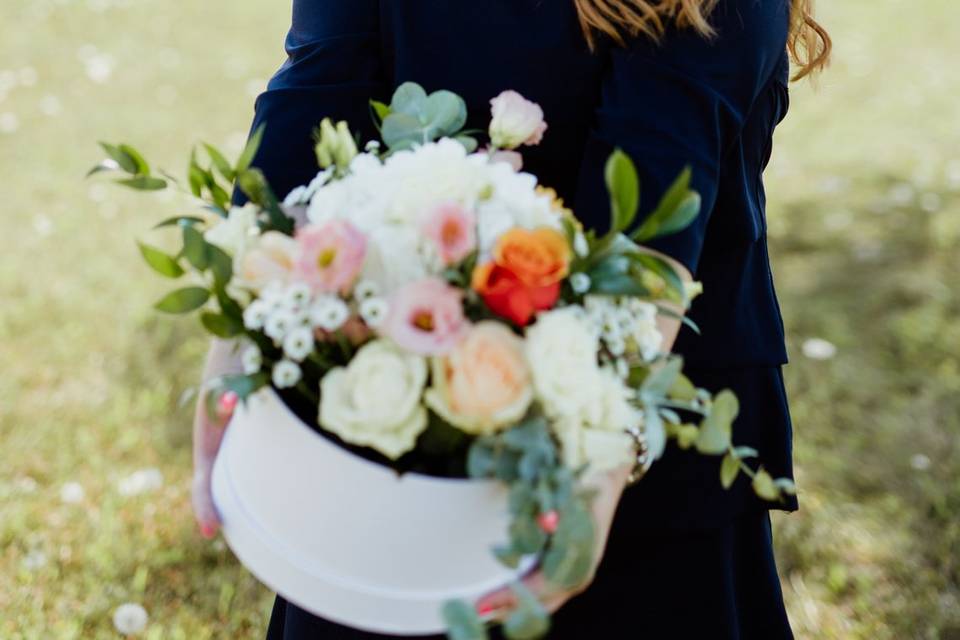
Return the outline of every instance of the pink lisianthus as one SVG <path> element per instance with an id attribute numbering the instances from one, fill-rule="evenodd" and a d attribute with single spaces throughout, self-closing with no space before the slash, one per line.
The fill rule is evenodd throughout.
<path id="1" fill-rule="evenodd" d="M 464 259 L 476 248 L 476 219 L 473 213 L 457 203 L 451 202 L 437 206 L 428 216 L 423 227 L 424 234 L 433 241 L 444 265 L 451 265 Z"/>
<path id="2" fill-rule="evenodd" d="M 463 292 L 438 278 L 426 278 L 406 285 L 394 292 L 389 301 L 389 311 L 379 332 L 390 338 L 402 348 L 415 354 L 435 356 L 445 354 L 457 344 L 470 325 L 463 314 L 462 301 Z"/>
<path id="3" fill-rule="evenodd" d="M 296 274 L 316 292 L 331 293 L 348 293 L 361 271 L 366 253 L 366 237 L 350 223 L 344 220 L 331 220 L 322 224 L 305 226 L 296 233 L 296 239 L 299 245 L 299 253 L 295 268 Z"/>

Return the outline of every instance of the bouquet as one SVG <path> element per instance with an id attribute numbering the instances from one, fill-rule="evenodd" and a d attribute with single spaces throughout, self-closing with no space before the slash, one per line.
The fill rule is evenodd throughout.
<path id="1" fill-rule="evenodd" d="M 520 147 L 538 143 L 547 128 L 540 107 L 509 90 L 494 99 L 486 145 L 480 149 L 480 131 L 464 130 L 467 116 L 465 101 L 449 91 L 428 94 L 416 83 L 400 85 L 389 104 L 370 102 L 382 140 L 361 145 L 345 122 L 322 121 L 315 135 L 319 171 L 312 182 L 279 199 L 253 161 L 264 130 L 255 131 L 236 163 L 209 144 L 204 146 L 207 163 L 191 155 L 186 190 L 201 206 L 157 225 L 179 232 L 183 246 L 175 255 L 141 242 L 142 257 L 161 277 L 190 280 L 155 304 L 164 313 L 197 312 L 207 332 L 236 342 L 245 372 L 214 380 L 206 396 L 211 411 L 225 410 L 270 386 L 318 433 L 397 471 L 494 479 L 508 488 L 510 523 L 495 558 L 511 568 L 532 557 L 552 584 L 567 589 L 583 583 L 592 567 L 596 536 L 584 476 L 633 464 L 636 479 L 661 456 L 669 439 L 707 455 L 723 456 L 720 481 L 728 488 L 740 472 L 750 475 L 757 494 L 772 501 L 794 490 L 792 484 L 746 463 L 757 451 L 733 445 L 731 425 L 738 412 L 737 398 L 727 390 L 712 396 L 682 375 L 682 358 L 663 352 L 660 318 L 681 318 L 700 287 L 683 279 L 670 260 L 643 247 L 643 242 L 684 229 L 700 212 L 700 197 L 690 189 L 690 170 L 684 172 L 638 225 L 639 180 L 630 157 L 616 150 L 605 167 L 612 215 L 608 233 L 586 230 L 555 193 L 521 170 Z M 93 171 L 121 172 L 120 184 L 144 191 L 180 187 L 168 174 L 155 175 L 142 155 L 129 145 L 101 145 L 110 157 Z M 517 582 L 518 607 L 504 623 L 508 637 L 529 638 L 544 634 L 550 619 L 534 598 Z M 485 638 L 482 622 L 469 604 L 451 600 L 442 612 L 454 638 Z M 229 196 L 237 188 L 248 204 L 233 207 Z"/>

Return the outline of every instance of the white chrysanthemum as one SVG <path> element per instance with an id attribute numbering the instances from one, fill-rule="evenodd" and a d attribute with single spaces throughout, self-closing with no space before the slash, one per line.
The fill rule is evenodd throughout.
<path id="1" fill-rule="evenodd" d="M 303 308 L 307 306 L 311 300 L 312 294 L 310 286 L 303 282 L 296 282 L 289 285 L 286 290 L 284 295 L 286 303 L 292 307 L 299 307 Z"/>
<path id="2" fill-rule="evenodd" d="M 76 504 L 82 502 L 85 497 L 85 491 L 82 485 L 76 482 L 68 482 L 61 487 L 60 494 L 61 501 L 68 504 Z"/>
<path id="3" fill-rule="evenodd" d="M 342 327 L 349 318 L 350 314 L 349 308 L 343 300 L 334 296 L 327 296 L 317 301 L 308 311 L 311 324 L 326 331 L 331 332 L 336 331 Z"/>
<path id="4" fill-rule="evenodd" d="M 127 603 L 120 606 L 114 611 L 113 618 L 113 622 L 114 626 L 119 633 L 128 636 L 139 634 L 146 628 L 149 618 L 147 611 L 141 605 L 134 603 Z"/>
<path id="5" fill-rule="evenodd" d="M 386 316 L 389 308 L 387 301 L 382 298 L 369 298 L 361 302 L 359 309 L 360 315 L 366 325 L 372 328 L 376 328 L 382 323 Z"/>
<path id="6" fill-rule="evenodd" d="M 243 320 L 245 328 L 256 331 L 262 329 L 268 316 L 268 309 L 267 304 L 262 300 L 255 300 L 243 311 Z"/>
<path id="7" fill-rule="evenodd" d="M 235 258 L 239 257 L 255 243 L 260 231 L 257 222 L 259 208 L 250 202 L 242 207 L 235 207 L 230 210 L 227 218 L 218 222 L 204 233 L 204 237 L 208 242 L 217 246 Z"/>
<path id="8" fill-rule="evenodd" d="M 355 286 L 353 292 L 354 298 L 361 301 L 373 298 L 379 295 L 381 291 L 379 286 L 374 280 L 360 280 Z"/>
<path id="9" fill-rule="evenodd" d="M 252 375 L 259 372 L 263 364 L 263 358 L 260 349 L 255 345 L 250 345 L 245 349 L 241 355 L 241 362 L 243 370 L 246 375 Z"/>
<path id="10" fill-rule="evenodd" d="M 120 480 L 117 486 L 118 492 L 124 496 L 133 496 L 157 490 L 163 486 L 163 476 L 161 470 L 154 468 L 139 470 Z"/>
<path id="11" fill-rule="evenodd" d="M 286 356 L 292 360 L 298 362 L 303 361 L 313 351 L 314 345 L 314 337 L 310 328 L 306 327 L 300 327 L 289 332 L 284 339 L 283 344 L 283 349 Z"/>
<path id="12" fill-rule="evenodd" d="M 277 344 L 281 343 L 287 334 L 296 324 L 295 318 L 288 312 L 284 309 L 279 309 L 270 313 L 264 324 L 264 332 Z"/>
<path id="13" fill-rule="evenodd" d="M 274 365 L 272 373 L 272 380 L 274 385 L 279 389 L 289 388 L 295 386 L 300 380 L 302 376 L 302 372 L 298 364 L 290 360 L 284 359 Z"/>

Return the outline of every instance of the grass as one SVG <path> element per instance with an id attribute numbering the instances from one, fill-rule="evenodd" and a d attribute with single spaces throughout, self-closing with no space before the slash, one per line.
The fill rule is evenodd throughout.
<path id="1" fill-rule="evenodd" d="M 272 597 L 238 566 L 221 543 L 200 540 L 189 512 L 189 409 L 178 402 L 198 373 L 205 342 L 193 325 L 156 318 L 148 308 L 163 287 L 140 266 L 133 241 L 175 203 L 140 199 L 79 178 L 99 155 L 92 142 L 102 138 L 134 141 L 169 168 L 179 168 L 185 145 L 202 138 L 236 150 L 244 138 L 254 95 L 280 61 L 287 11 L 267 2 L 162 2 L 158 0 L 5 0 L 0 15 L 0 276 L 0 638 L 115 638 L 111 614 L 121 602 L 141 602 L 151 614 L 146 638 L 260 638 Z M 950 63 L 960 52 L 951 28 L 960 20 L 960 6 L 951 0 L 927 0 L 920 12 L 894 0 L 849 0 L 823 8 L 838 43 L 838 61 L 817 90 L 796 88 L 791 115 L 781 128 L 768 178 L 771 246 L 794 360 L 787 370 L 796 428 L 802 512 L 776 518 L 779 557 L 788 605 L 799 639 L 960 639 L 960 352 L 960 258 L 960 132 L 955 125 L 960 69 Z M 135 496 L 119 490 L 121 481 L 139 469 L 159 469 L 163 485 Z M 814 337 L 836 344 L 836 357 L 820 361 L 803 356 L 803 344 Z M 84 488 L 80 502 L 63 502 L 62 487 L 74 481 Z"/>

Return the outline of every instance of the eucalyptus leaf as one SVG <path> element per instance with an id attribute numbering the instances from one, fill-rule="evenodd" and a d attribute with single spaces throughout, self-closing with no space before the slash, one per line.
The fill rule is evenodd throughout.
<path id="1" fill-rule="evenodd" d="M 414 82 L 404 82 L 395 91 L 390 104 L 390 111 L 394 114 L 405 114 L 416 118 L 422 110 L 427 98 L 427 95 L 423 87 Z"/>
<path id="2" fill-rule="evenodd" d="M 739 403 L 736 396 L 730 390 L 724 390 L 715 396 L 708 414 L 702 422 L 699 435 L 695 446 L 699 452 L 710 455 L 719 455 L 727 451 L 731 444 L 732 432 L 732 424 L 739 412 Z"/>
<path id="3" fill-rule="evenodd" d="M 746 459 L 755 458 L 760 454 L 756 449 L 746 446 L 740 446 L 735 448 L 734 449 L 734 453 L 738 458 L 742 460 Z"/>
<path id="4" fill-rule="evenodd" d="M 489 640 L 484 624 L 473 606 L 461 600 L 447 601 L 442 608 L 442 616 L 447 628 L 447 636 L 449 640 Z"/>
<path id="5" fill-rule="evenodd" d="M 383 121 L 382 134 L 385 144 L 392 149 L 406 148 L 415 143 L 423 142 L 424 130 L 422 125 L 416 116 L 401 112 L 393 112 Z"/>
<path id="6" fill-rule="evenodd" d="M 187 313 L 195 310 L 201 307 L 206 303 L 210 296 L 210 292 L 206 289 L 202 287 L 187 287 L 169 293 L 154 305 L 157 310 L 165 313 L 178 314 Z"/>
<path id="7" fill-rule="evenodd" d="M 456 94 L 445 90 L 440 90 L 429 95 L 424 103 L 421 118 L 424 123 L 434 134 L 433 139 L 454 134 L 462 129 L 467 119 L 467 109 L 466 104 L 462 98 Z"/>
<path id="8" fill-rule="evenodd" d="M 588 577 L 593 567 L 595 547 L 595 527 L 591 513 L 581 505 L 575 503 L 560 512 L 560 519 L 550 547 L 544 557 L 542 565 L 545 576 L 550 583 L 561 588 L 572 589 L 582 584 Z"/>
<path id="9" fill-rule="evenodd" d="M 504 622 L 503 627 L 504 635 L 510 640 L 537 640 L 546 636 L 550 628 L 550 618 L 549 613 L 538 599 L 521 583 L 515 583 L 511 587 L 516 596 L 517 605 Z"/>
<path id="10" fill-rule="evenodd" d="M 184 274 L 184 270 L 180 266 L 175 258 L 158 249 L 145 244 L 138 242 L 138 246 L 144 259 L 151 268 L 158 273 L 169 278 L 178 278 Z"/>
<path id="11" fill-rule="evenodd" d="M 683 358 L 678 356 L 673 356 L 662 366 L 651 373 L 645 380 L 641 388 L 643 393 L 653 398 L 662 398 L 667 396 L 670 391 L 675 385 L 683 367 Z"/>
<path id="12" fill-rule="evenodd" d="M 755 493 L 764 500 L 771 501 L 777 500 L 780 496 L 779 491 L 774 481 L 767 471 L 761 468 L 756 473 L 753 479 L 752 485 Z"/>

